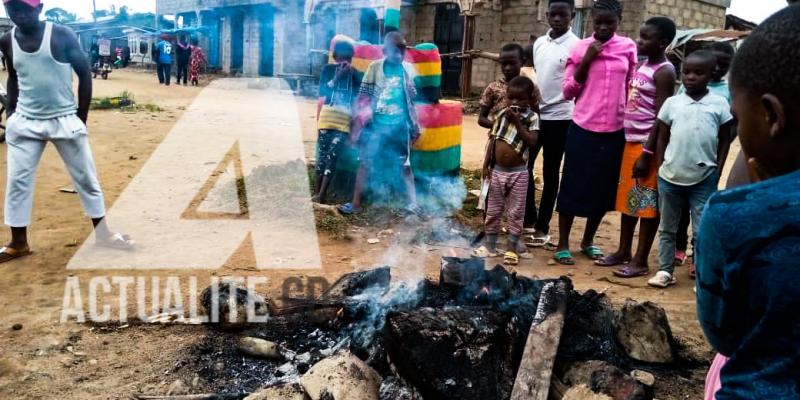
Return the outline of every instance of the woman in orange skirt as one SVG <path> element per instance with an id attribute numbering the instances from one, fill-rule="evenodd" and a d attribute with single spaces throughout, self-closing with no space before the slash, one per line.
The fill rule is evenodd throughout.
<path id="1" fill-rule="evenodd" d="M 639 66 L 630 84 L 629 94 L 624 123 L 626 140 L 615 207 L 622 215 L 619 247 L 616 252 L 596 261 L 597 266 L 609 267 L 623 265 L 613 273 L 618 277 L 629 278 L 647 275 L 649 269 L 648 258 L 659 227 L 657 176 L 658 164 L 654 155 L 658 138 L 657 114 L 664 101 L 674 93 L 675 67 L 666 59 L 665 50 L 676 35 L 676 25 L 666 17 L 650 18 L 641 28 L 638 42 L 639 54 L 647 56 L 647 60 Z M 636 226 L 641 220 L 637 253 L 632 256 L 632 244 Z"/>

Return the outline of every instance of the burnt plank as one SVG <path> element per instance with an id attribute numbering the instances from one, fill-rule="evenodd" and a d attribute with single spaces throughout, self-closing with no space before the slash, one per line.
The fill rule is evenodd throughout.
<path id="1" fill-rule="evenodd" d="M 567 299 L 567 285 L 561 281 L 548 283 L 543 289 L 536 315 L 530 329 L 520 365 L 512 392 L 511 400 L 547 400 L 550 388 L 553 368 L 563 329 Z"/>

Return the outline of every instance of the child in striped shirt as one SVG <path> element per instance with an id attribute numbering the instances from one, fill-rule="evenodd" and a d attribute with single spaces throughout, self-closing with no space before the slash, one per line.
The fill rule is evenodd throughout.
<path id="1" fill-rule="evenodd" d="M 508 227 L 508 248 L 504 255 L 504 264 L 516 266 L 519 262 L 519 239 L 522 234 L 529 175 L 527 168 L 528 149 L 536 144 L 538 138 L 539 122 L 538 116 L 532 109 L 535 98 L 535 88 L 533 82 L 525 77 L 519 76 L 508 82 L 506 96 L 509 106 L 498 113 L 490 133 L 490 140 L 486 155 L 487 163 L 482 175 L 490 177 L 490 181 L 485 224 L 486 241 L 484 245 L 474 251 L 474 255 L 480 257 L 498 257 L 497 244 L 502 216 L 506 214 Z"/>

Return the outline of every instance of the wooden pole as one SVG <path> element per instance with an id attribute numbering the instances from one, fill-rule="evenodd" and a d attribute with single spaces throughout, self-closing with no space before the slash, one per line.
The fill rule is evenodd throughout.
<path id="1" fill-rule="evenodd" d="M 97 15 L 96 0 L 93 0 L 93 20 L 95 24 L 97 21 Z"/>
<path id="2" fill-rule="evenodd" d="M 464 35 L 462 43 L 462 54 L 468 53 L 470 51 L 474 49 L 475 29 L 475 20 L 476 14 L 469 12 L 465 12 L 464 17 L 465 21 L 464 26 Z M 472 76 L 473 61 L 472 57 L 462 58 L 462 67 L 460 79 L 461 98 L 465 98 L 469 97 L 471 92 Z"/>
<path id="3" fill-rule="evenodd" d="M 550 389 L 553 368 L 563 328 L 565 315 L 568 292 L 567 283 L 563 281 L 547 283 L 542 291 L 537 312 L 530 329 L 520 365 L 511 396 L 511 400 L 547 400 Z"/>

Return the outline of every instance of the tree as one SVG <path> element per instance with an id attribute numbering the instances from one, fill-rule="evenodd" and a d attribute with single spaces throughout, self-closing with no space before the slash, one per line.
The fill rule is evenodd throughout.
<path id="1" fill-rule="evenodd" d="M 118 19 L 121 21 L 126 21 L 128 20 L 130 15 L 128 6 L 121 6 L 118 11 Z"/>
<path id="2" fill-rule="evenodd" d="M 68 12 L 62 8 L 56 7 L 49 10 L 45 12 L 45 18 L 49 21 L 61 24 L 72 22 L 78 20 L 76 14 Z"/>

